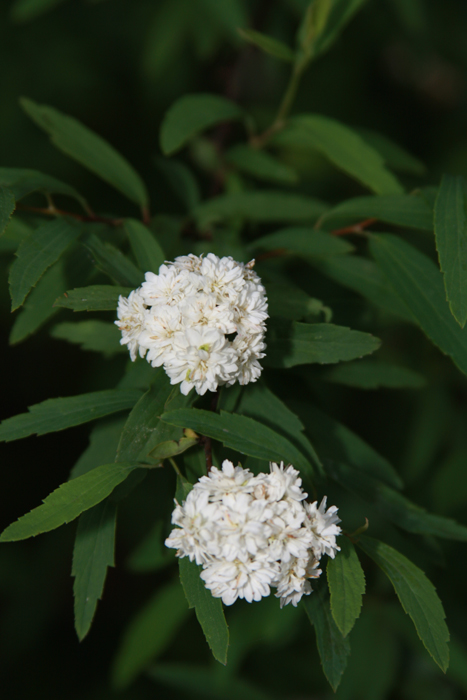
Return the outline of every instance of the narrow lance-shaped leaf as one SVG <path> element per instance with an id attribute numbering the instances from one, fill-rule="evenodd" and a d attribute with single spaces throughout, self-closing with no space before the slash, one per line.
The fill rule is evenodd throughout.
<path id="1" fill-rule="evenodd" d="M 295 54 L 293 50 L 289 48 L 286 44 L 272 37 L 251 29 L 238 29 L 240 36 L 248 42 L 256 46 L 261 49 L 266 53 L 286 62 L 293 62 L 295 59 Z"/>
<path id="2" fill-rule="evenodd" d="M 17 201 L 34 192 L 40 192 L 46 195 L 54 194 L 58 194 L 74 198 L 79 202 L 85 211 L 89 212 L 89 208 L 85 199 L 79 193 L 79 192 L 69 185 L 60 181 L 53 177 L 32 169 L 12 168 L 0 167 L 0 184 L 10 189 Z"/>
<path id="3" fill-rule="evenodd" d="M 311 363 L 330 364 L 355 359 L 371 353 L 378 349 L 381 341 L 370 334 L 352 330 L 342 326 L 337 326 L 329 323 L 309 324 L 295 322 L 286 334 L 281 330 L 279 334 L 275 336 L 272 328 L 267 340 L 268 352 L 263 361 L 266 366 L 279 367 L 289 367 Z"/>
<path id="4" fill-rule="evenodd" d="M 415 565 L 403 555 L 383 542 L 364 536 L 359 541 L 359 545 L 375 562 L 384 572 L 392 583 L 403 608 L 410 616 L 416 628 L 418 635 L 428 651 L 440 668 L 445 672 L 449 663 L 449 651 L 448 647 L 449 633 L 445 620 L 445 615 L 442 604 L 434 587 L 422 570 Z"/>
<path id="5" fill-rule="evenodd" d="M 362 597 L 365 592 L 365 578 L 364 573 L 352 542 L 346 536 L 341 536 L 338 541 L 342 552 L 337 552 L 334 559 L 329 559 L 326 570 L 330 594 L 330 604 L 332 615 L 337 626 L 344 637 L 349 633 L 360 614 L 362 603 Z"/>
<path id="6" fill-rule="evenodd" d="M 12 311 L 21 306 L 27 295 L 48 268 L 59 259 L 72 242 L 77 239 L 81 231 L 80 227 L 63 218 L 58 218 L 44 224 L 30 234 L 20 245 L 16 253 L 16 259 L 11 268 L 9 278 L 10 292 L 12 300 Z"/>
<path id="7" fill-rule="evenodd" d="M 55 529 L 73 520 L 85 511 L 100 503 L 113 491 L 116 486 L 126 479 L 135 468 L 133 464 L 124 463 L 103 465 L 73 480 L 66 482 L 48 496 L 41 505 L 20 518 L 5 529 L 0 537 L 0 541 L 5 542 L 21 540 Z"/>
<path id="8" fill-rule="evenodd" d="M 200 203 L 201 197 L 200 189 L 197 180 L 187 165 L 174 159 L 158 158 L 156 161 L 156 165 L 165 177 L 173 192 L 181 201 L 189 212 Z"/>
<path id="9" fill-rule="evenodd" d="M 16 204 L 14 196 L 12 192 L 7 188 L 0 185 L 0 236 L 4 233 L 5 229 L 8 224 L 13 213 L 15 209 Z"/>
<path id="10" fill-rule="evenodd" d="M 112 671 L 112 682 L 115 688 L 120 690 L 125 688 L 160 654 L 166 649 L 189 614 L 189 609 L 181 586 L 178 581 L 173 581 L 157 591 L 139 611 L 131 622 L 125 632 L 119 649 L 114 660 Z"/>
<path id="11" fill-rule="evenodd" d="M 419 176 L 423 176 L 426 172 L 426 167 L 421 161 L 399 145 L 388 138 L 387 136 L 375 131 L 367 129 L 359 128 L 357 131 L 367 143 L 380 153 L 384 160 L 387 166 L 396 171 Z"/>
<path id="12" fill-rule="evenodd" d="M 302 600 L 307 614 L 315 630 L 318 650 L 322 667 L 325 675 L 332 688 L 336 691 L 346 667 L 350 650 L 349 640 L 343 637 L 336 624 L 331 613 L 329 598 L 325 591 L 324 585 L 314 585 L 314 591 L 308 596 L 304 596 Z"/>
<path id="13" fill-rule="evenodd" d="M 334 0 L 334 2 L 320 3 L 327 5 L 328 9 L 322 31 L 318 35 L 313 43 L 313 55 L 316 56 L 328 50 L 335 41 L 356 12 L 357 12 L 367 0 Z"/>
<path id="14" fill-rule="evenodd" d="M 446 291 L 446 295 L 452 314 L 463 329 L 467 320 L 467 183 L 461 176 L 455 177 L 444 174 L 436 201 L 434 218 L 436 243 L 439 256 L 440 267 L 444 275 L 444 283 Z"/>
<path id="15" fill-rule="evenodd" d="M 370 236 L 370 250 L 395 291 L 405 303 L 425 333 L 441 350 L 452 358 L 461 371 L 467 374 L 467 328 L 461 329 L 453 317 L 446 301 L 442 274 L 432 260 L 409 244 L 395 236 L 388 234 Z"/>
<path id="16" fill-rule="evenodd" d="M 115 535 L 117 506 L 112 500 L 107 499 L 80 515 L 75 541 L 73 556 L 72 574 L 75 578 L 73 587 L 74 595 L 74 605 L 75 627 L 80 642 L 89 631 L 94 616 L 98 601 L 102 596 L 108 566 L 114 566 Z"/>
<path id="17" fill-rule="evenodd" d="M 120 344 L 121 334 L 114 323 L 93 319 L 80 322 L 64 322 L 53 327 L 50 334 L 53 338 L 80 345 L 82 350 L 101 352 L 108 358 L 116 353 L 127 352 L 127 348 Z"/>
<path id="18" fill-rule="evenodd" d="M 415 371 L 405 367 L 394 365 L 371 358 L 338 365 L 327 371 L 321 378 L 327 381 L 361 389 L 377 389 L 382 387 L 396 389 L 421 389 L 426 383 L 425 378 Z"/>
<path id="19" fill-rule="evenodd" d="M 248 244 L 248 250 L 281 250 L 285 253 L 293 254 L 303 256 L 320 257 L 325 257 L 350 253 L 354 250 L 354 246 L 347 241 L 335 236 L 316 230 L 311 227 L 289 227 L 261 237 Z"/>
<path id="20" fill-rule="evenodd" d="M 295 184 L 298 180 L 298 175 L 291 167 L 283 163 L 275 157 L 266 152 L 255 149 L 243 144 L 238 144 L 229 149 L 225 155 L 226 161 L 237 168 L 241 171 L 260 180 L 282 184 Z"/>
<path id="21" fill-rule="evenodd" d="M 49 134 L 52 142 L 56 147 L 107 182 L 137 204 L 144 208 L 148 206 L 148 195 L 144 183 L 130 164 L 106 141 L 75 119 L 51 107 L 38 104 L 29 99 L 23 98 L 21 102 L 22 107 L 35 123 Z"/>
<path id="22" fill-rule="evenodd" d="M 433 211 L 425 200 L 420 194 L 416 195 L 395 194 L 391 195 L 385 195 L 362 197 L 358 197 L 342 202 L 332 209 L 325 213 L 320 222 L 328 227 L 338 228 L 351 221 L 373 218 L 395 225 L 429 231 L 433 231 Z"/>
<path id="23" fill-rule="evenodd" d="M 273 143 L 282 146 L 289 146 L 302 148 L 312 148 L 319 151 L 337 167 L 362 183 L 377 194 L 388 194 L 403 193 L 403 188 L 392 173 L 385 168 L 383 159 L 378 152 L 370 146 L 352 129 L 332 119 L 319 115 L 300 115 L 289 120 L 287 127 L 273 138 Z"/>
<path id="24" fill-rule="evenodd" d="M 139 267 L 143 272 L 150 271 L 157 273 L 160 266 L 165 262 L 165 256 L 163 251 L 152 232 L 140 222 L 134 219 L 126 219 L 124 227 L 128 236 L 133 253 Z"/>
<path id="25" fill-rule="evenodd" d="M 166 113 L 161 126 L 160 137 L 161 148 L 164 155 L 169 155 L 179 150 L 195 136 L 205 130 L 223 121 L 242 118 L 243 112 L 236 104 L 225 98 L 215 95 L 201 93 L 197 94 L 186 95 L 175 102 Z"/>
<path id="26" fill-rule="evenodd" d="M 127 297 L 134 288 L 128 287 L 105 285 L 94 285 L 86 287 L 70 290 L 60 297 L 55 300 L 54 306 L 72 309 L 74 311 L 101 311 L 114 310 L 117 308 L 120 295 Z"/>
<path id="27" fill-rule="evenodd" d="M 117 248 L 110 243 L 101 241 L 96 235 L 92 234 L 85 239 L 84 244 L 91 254 L 93 262 L 97 268 L 107 275 L 118 285 L 131 287 L 133 289 L 139 287 L 144 279 L 144 273 L 127 257 Z"/>
<path id="28" fill-rule="evenodd" d="M 141 396 L 141 392 L 136 390 L 121 391 L 117 390 L 105 390 L 71 397 L 50 399 L 30 407 L 28 412 L 4 420 L 0 425 L 0 441 L 10 441 L 23 438 L 35 434 L 40 435 L 61 430 L 97 419 L 110 414 L 127 409 L 132 408 Z"/>

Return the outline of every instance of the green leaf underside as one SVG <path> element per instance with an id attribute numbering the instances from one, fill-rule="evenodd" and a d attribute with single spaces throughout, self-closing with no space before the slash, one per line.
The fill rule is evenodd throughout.
<path id="1" fill-rule="evenodd" d="M 10 334 L 9 341 L 11 345 L 22 341 L 28 336 L 36 331 L 54 315 L 60 310 L 54 307 L 54 302 L 57 297 L 66 287 L 66 281 L 62 261 L 59 261 L 46 271 L 35 287 L 28 296 L 23 307 L 16 317 Z"/>
<path id="2" fill-rule="evenodd" d="M 407 306 L 395 292 L 385 276 L 374 262 L 360 256 L 352 255 L 321 259 L 313 259 L 312 264 L 324 274 L 339 284 L 360 294 L 372 304 L 407 322 L 413 323 L 414 319 Z"/>
<path id="3" fill-rule="evenodd" d="M 144 272 L 151 271 L 157 274 L 160 266 L 164 263 L 165 259 L 164 253 L 152 232 L 140 222 L 134 219 L 126 219 L 124 227 L 128 236 L 133 253 L 140 269 Z"/>
<path id="4" fill-rule="evenodd" d="M 72 309 L 74 311 L 103 311 L 114 310 L 117 308 L 120 295 L 127 297 L 134 287 L 128 287 L 105 285 L 94 285 L 86 287 L 73 289 L 68 291 L 62 296 L 55 300 L 54 306 Z"/>
<path id="5" fill-rule="evenodd" d="M 72 468 L 69 479 L 73 479 L 84 474 L 100 465 L 114 462 L 120 436 L 127 418 L 120 416 L 116 416 L 104 421 L 99 421 L 92 429 L 89 436 L 89 444 Z"/>
<path id="6" fill-rule="evenodd" d="M 185 145 L 194 137 L 205 130 L 219 123 L 230 120 L 241 119 L 243 115 L 242 110 L 234 103 L 223 97 L 209 94 L 198 93 L 183 96 L 170 107 L 162 121 L 160 133 L 160 143 L 162 151 L 165 155 L 170 155 L 181 149 Z"/>
<path id="7" fill-rule="evenodd" d="M 112 279 L 117 285 L 128 286 L 132 289 L 139 287 L 144 278 L 144 272 L 138 269 L 131 260 L 127 257 L 117 248 L 109 243 L 102 242 L 96 235 L 92 234 L 85 240 L 84 244 L 91 254 L 94 265 Z"/>
<path id="8" fill-rule="evenodd" d="M 403 608 L 411 618 L 422 642 L 439 667 L 445 672 L 449 663 L 449 651 L 448 647 L 449 633 L 445 620 L 445 615 L 442 604 L 434 587 L 422 571 L 404 556 L 384 543 L 365 536 L 361 538 L 358 544 L 386 574 L 392 583 Z"/>
<path id="9" fill-rule="evenodd" d="M 327 371 L 321 378 L 327 381 L 362 389 L 392 388 L 397 389 L 418 389 L 424 387 L 426 382 L 423 376 L 413 370 L 370 358 L 339 365 Z"/>
<path id="10" fill-rule="evenodd" d="M 380 346 L 380 340 L 369 334 L 328 323 L 307 324 L 294 321 L 288 338 L 268 338 L 268 352 L 263 362 L 266 366 L 287 368 L 299 365 L 312 363 L 329 364 L 356 359 L 373 352 Z"/>
<path id="11" fill-rule="evenodd" d="M 122 193 L 131 200 L 142 207 L 146 207 L 148 203 L 148 197 L 145 185 L 131 165 L 106 141 L 75 119 L 51 107 L 38 104 L 29 99 L 23 98 L 21 104 L 26 113 L 37 125 L 48 133 L 53 144 L 59 149 Z"/>
<path id="12" fill-rule="evenodd" d="M 12 300 L 12 311 L 21 306 L 27 295 L 48 268 L 62 255 L 72 242 L 77 239 L 81 231 L 80 227 L 61 217 L 44 224 L 30 234 L 20 245 L 16 253 L 16 258 L 11 268 L 9 276 L 10 293 Z"/>
<path id="13" fill-rule="evenodd" d="M 409 532 L 424 535 L 431 535 L 447 539 L 467 542 L 467 527 L 447 518 L 431 514 L 382 482 L 357 468 L 333 461 L 325 460 L 325 465 L 330 476 L 352 493 L 362 497 L 382 514 L 397 526 Z"/>
<path id="14" fill-rule="evenodd" d="M 294 52 L 284 43 L 267 35 L 251 29 L 238 29 L 239 33 L 245 40 L 261 49 L 266 53 L 279 59 L 288 62 L 293 62 L 295 58 Z"/>
<path id="15" fill-rule="evenodd" d="M 298 174 L 289 166 L 284 164 L 275 157 L 264 151 L 259 151 L 243 144 L 238 144 L 228 150 L 225 157 L 228 163 L 239 170 L 260 180 L 280 184 L 295 184 L 298 180 Z"/>
<path id="16" fill-rule="evenodd" d="M 433 231 L 433 212 L 421 195 L 394 194 L 353 198 L 343 202 L 324 214 L 321 221 L 328 226 L 337 227 L 336 222 L 338 224 L 372 218 L 395 225 L 429 231 Z"/>
<path id="17" fill-rule="evenodd" d="M 393 466 L 382 456 L 368 444 L 344 425 L 322 412 L 312 405 L 293 401 L 291 407 L 303 421 L 306 431 L 322 458 L 326 457 L 335 461 L 349 464 L 366 475 L 375 477 L 393 488 L 399 489 L 403 487 L 403 482 Z"/>
<path id="18" fill-rule="evenodd" d="M 117 507 L 115 503 L 107 499 L 80 515 L 73 554 L 72 574 L 75 578 L 73 587 L 74 595 L 74 611 L 76 632 L 80 641 L 84 638 L 90 629 L 97 605 L 97 601 L 101 599 L 108 567 L 114 565 L 115 536 Z"/>
<path id="19" fill-rule="evenodd" d="M 192 211 L 193 216 L 200 222 L 213 222 L 238 217 L 258 222 L 283 222 L 314 221 L 326 211 L 327 207 L 324 203 L 314 198 L 296 194 L 291 194 L 280 191 L 263 191 L 250 192 L 239 192 L 221 195 L 201 204 Z"/>
<path id="20" fill-rule="evenodd" d="M 115 324 L 94 319 L 80 322 L 65 322 L 57 325 L 52 329 L 50 334 L 53 338 L 63 340 L 73 344 L 79 344 L 82 350 L 101 352 L 108 356 L 121 352 L 127 352 L 126 346 L 120 344 L 121 334 Z"/>
<path id="21" fill-rule="evenodd" d="M 3 234 L 8 224 L 15 209 L 16 205 L 15 198 L 12 192 L 8 189 L 0 185 L 0 236 Z"/>
<path id="22" fill-rule="evenodd" d="M 179 409 L 163 414 L 162 420 L 174 425 L 193 429 L 198 433 L 218 440 L 228 447 L 250 456 L 276 462 L 284 461 L 289 462 L 309 476 L 313 477 L 313 471 L 310 463 L 296 447 L 288 440 L 270 428 L 250 418 L 222 411 L 218 414 L 200 409 Z"/>
<path id="23" fill-rule="evenodd" d="M 330 604 L 332 615 L 337 626 L 344 637 L 351 631 L 355 622 L 359 617 L 362 605 L 362 597 L 365 592 L 365 576 L 354 547 L 350 540 L 342 535 L 338 540 L 341 551 L 337 553 L 334 559 L 328 559 L 326 571 L 330 594 Z"/>
<path id="24" fill-rule="evenodd" d="M 148 677 L 154 679 L 159 684 L 163 684 L 169 687 L 186 693 L 186 697 L 195 697 L 200 695 L 200 688 L 204 699 L 208 700 L 255 700 L 272 700 L 271 694 L 260 689 L 243 679 L 230 675 L 215 675 L 210 668 L 197 665 L 167 662 L 162 662 L 149 668 L 147 672 Z"/>
<path id="25" fill-rule="evenodd" d="M 348 662 L 348 657 L 350 653 L 350 645 L 348 639 L 342 636 L 332 616 L 328 597 L 323 586 L 316 586 L 311 594 L 302 599 L 307 614 L 315 630 L 318 650 L 323 671 L 332 688 L 336 691 Z"/>
<path id="26" fill-rule="evenodd" d="M 387 166 L 394 170 L 414 175 L 423 176 L 426 172 L 426 167 L 421 161 L 403 148 L 398 144 L 389 139 L 387 136 L 373 130 L 360 128 L 356 130 L 364 140 L 366 142 L 381 154 Z"/>
<path id="27" fill-rule="evenodd" d="M 31 169 L 5 168 L 0 168 L 0 184 L 10 189 L 17 201 L 28 195 L 37 191 L 49 194 L 58 194 L 68 196 L 76 199 L 87 211 L 87 204 L 85 199 L 72 187 L 58 180 L 53 177 Z"/>
<path id="28" fill-rule="evenodd" d="M 444 276 L 446 295 L 452 314 L 463 329 L 467 320 L 467 182 L 460 176 L 456 177 L 444 175 L 442 179 L 435 205 L 435 234 L 440 266 Z"/>
<path id="29" fill-rule="evenodd" d="M 377 194 L 399 194 L 403 192 L 403 188 L 392 173 L 385 168 L 383 159 L 379 153 L 365 142 L 355 131 L 333 119 L 319 115 L 300 115 L 290 119 L 287 126 L 273 138 L 273 143 L 282 146 L 295 146 L 301 148 L 311 148 L 319 151 L 337 167 L 366 186 Z"/>
<path id="30" fill-rule="evenodd" d="M 273 283 L 267 282 L 268 311 L 271 317 L 277 317 L 292 320 L 301 320 L 306 316 L 312 315 L 317 316 L 323 313 L 326 320 L 330 320 L 332 313 L 329 308 L 324 306 L 320 300 L 311 297 L 305 292 L 299 288 L 289 284 Z"/>
<path id="31" fill-rule="evenodd" d="M 77 478 L 63 484 L 44 499 L 43 504 L 21 517 L 5 529 L 0 537 L 0 541 L 7 542 L 22 540 L 57 528 L 72 521 L 82 513 L 101 502 L 113 491 L 116 486 L 126 479 L 135 468 L 133 464 L 123 463 L 102 465 Z"/>
<path id="32" fill-rule="evenodd" d="M 450 356 L 461 371 L 467 374 L 467 329 L 461 329 L 453 317 L 446 301 L 442 274 L 433 262 L 411 245 L 395 236 L 384 234 L 370 237 L 370 249 L 378 264 L 399 296 L 403 300 L 426 335 L 439 347 L 442 352 Z"/>
<path id="33" fill-rule="evenodd" d="M 341 238 L 316 230 L 310 227 L 299 227 L 301 228 L 289 227 L 257 239 L 248 245 L 248 250 L 270 250 L 283 249 L 290 253 L 300 255 L 307 255 L 315 257 L 325 257 L 350 253 L 354 250 L 354 246 Z"/>
<path id="34" fill-rule="evenodd" d="M 40 435 L 61 430 L 93 420 L 123 410 L 132 408 L 141 396 L 141 392 L 136 390 L 126 391 L 106 390 L 71 397 L 50 399 L 30 407 L 28 412 L 4 420 L 0 425 L 0 441 L 10 441 L 23 438 L 35 434 Z"/>
<path id="35" fill-rule="evenodd" d="M 169 646 L 179 629 L 189 614 L 189 610 L 183 590 L 178 581 L 174 581 L 162 588 L 158 589 L 154 596 L 142 607 L 130 623 L 124 634 L 120 647 L 117 652 L 112 669 L 112 681 L 115 688 L 121 690 L 127 687 L 149 664 Z"/>
<path id="36" fill-rule="evenodd" d="M 164 543 L 165 537 L 165 523 L 161 520 L 159 520 L 132 552 L 125 563 L 127 568 L 132 572 L 140 573 L 158 570 L 167 566 L 175 561 L 175 551 L 166 547 Z"/>
<path id="37" fill-rule="evenodd" d="M 196 615 L 213 655 L 216 660 L 225 665 L 227 661 L 227 653 L 229 642 L 229 632 L 220 598 L 214 598 L 209 590 L 205 586 L 199 574 L 203 571 L 202 566 L 190 561 L 187 556 L 179 559 L 180 579 L 190 608 L 195 608 Z"/>

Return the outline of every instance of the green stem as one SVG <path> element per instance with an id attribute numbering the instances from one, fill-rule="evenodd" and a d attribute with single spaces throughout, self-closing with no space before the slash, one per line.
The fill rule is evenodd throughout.
<path id="1" fill-rule="evenodd" d="M 177 464 L 173 458 L 171 457 L 170 456 L 169 460 L 177 475 L 181 478 L 183 478 L 183 476 Z"/>

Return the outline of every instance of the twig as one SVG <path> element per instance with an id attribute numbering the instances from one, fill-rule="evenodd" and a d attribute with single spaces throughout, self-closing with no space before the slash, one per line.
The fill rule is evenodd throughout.
<path id="1" fill-rule="evenodd" d="M 338 236 L 349 234 L 358 234 L 363 233 L 366 228 L 371 225 L 377 222 L 379 220 L 376 218 L 370 218 L 356 224 L 339 229 L 331 231 L 331 235 Z"/>
<path id="2" fill-rule="evenodd" d="M 54 206 L 50 206 L 46 208 L 28 206 L 18 203 L 16 208 L 22 210 L 49 216 L 58 216 L 69 217 L 81 222 L 94 223 L 104 223 L 108 225 L 116 227 L 122 225 L 123 221 L 122 219 L 115 219 L 101 216 L 91 213 L 88 215 L 82 215 L 58 209 Z"/>

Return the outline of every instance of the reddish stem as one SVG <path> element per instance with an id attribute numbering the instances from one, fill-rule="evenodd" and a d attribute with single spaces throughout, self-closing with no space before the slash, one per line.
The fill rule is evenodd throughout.
<path id="1" fill-rule="evenodd" d="M 114 219 L 97 215 L 93 213 L 86 215 L 82 215 L 54 208 L 46 208 L 27 206 L 18 203 L 17 208 L 22 210 L 36 213 L 48 216 L 65 216 L 70 217 L 80 222 L 101 223 L 107 224 L 111 226 L 119 226 L 123 223 L 123 219 Z"/>
<path id="2" fill-rule="evenodd" d="M 331 235 L 337 236 L 355 233 L 356 234 L 363 233 L 364 229 L 373 224 L 377 222 L 378 218 L 370 218 L 363 221 L 353 225 L 332 231 Z"/>

